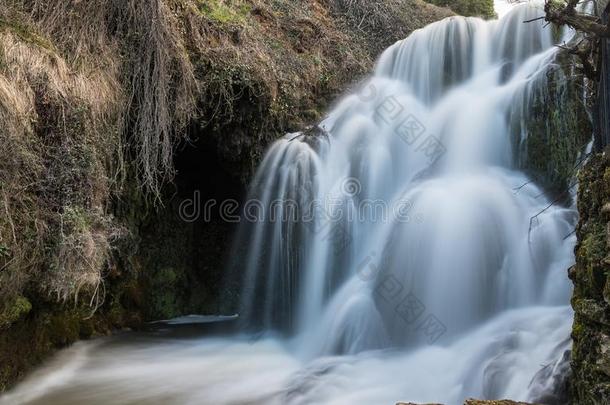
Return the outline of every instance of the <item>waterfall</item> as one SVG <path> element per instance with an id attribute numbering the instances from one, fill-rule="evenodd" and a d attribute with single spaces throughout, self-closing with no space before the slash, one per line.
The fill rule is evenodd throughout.
<path id="1" fill-rule="evenodd" d="M 527 3 L 515 7 L 498 22 L 456 16 L 430 25 L 388 48 L 379 59 L 373 76 L 360 84 L 356 91 L 343 97 L 314 131 L 286 135 L 269 150 L 255 177 L 248 202 L 256 206 L 256 220 L 243 221 L 236 246 L 242 248 L 232 267 L 244 275 L 241 312 L 244 327 L 282 336 L 299 358 L 309 361 L 326 356 L 355 356 L 374 350 L 405 350 L 424 364 L 431 347 L 457 347 L 480 333 L 479 371 L 463 374 L 463 393 L 493 397 L 502 393 L 501 379 L 487 381 L 479 374 L 497 368 L 510 386 L 512 362 L 485 345 L 501 348 L 498 335 L 487 336 L 479 330 L 492 325 L 512 328 L 526 321 L 529 309 L 538 315 L 530 321 L 554 324 L 554 342 L 547 341 L 548 349 L 566 348 L 571 314 L 566 308 L 571 290 L 566 271 L 573 262 L 574 238 L 569 236 L 577 220 L 574 208 L 551 205 L 545 194 L 522 170 L 529 109 L 535 92 L 548 92 L 547 74 L 559 49 L 553 45 L 572 35 L 544 25 L 540 3 Z M 522 356 L 508 348 L 519 343 L 506 341 L 505 357 Z M 533 388 L 523 384 L 515 394 L 522 398 Z M 534 333 L 538 325 L 531 324 L 522 333 Z M 464 357 L 475 356 L 472 346 L 464 351 Z M 429 394 L 424 399 L 435 401 L 443 399 Z M 406 361 L 404 367 L 421 364 Z"/>
<path id="2" fill-rule="evenodd" d="M 374 76 L 364 82 L 356 93 L 345 96 L 320 124 L 317 134 L 289 134 L 271 148 L 256 175 L 248 202 L 256 202 L 256 221 L 245 220 L 237 244 L 248 248 L 235 264 L 245 275 L 241 315 L 251 327 L 277 331 L 303 342 L 296 346 L 309 356 L 348 354 L 389 347 L 408 348 L 423 344 L 431 338 L 411 327 L 422 316 L 446 343 L 504 312 L 515 308 L 568 303 L 570 289 L 565 272 L 573 260 L 570 240 L 564 241 L 574 227 L 574 210 L 555 206 L 538 215 L 534 228 L 531 220 L 550 203 L 543 193 L 519 168 L 521 144 L 527 135 L 526 122 L 532 91 L 547 88 L 546 74 L 556 53 L 552 29 L 535 20 L 542 10 L 532 3 L 519 6 L 499 21 L 454 17 L 429 25 L 389 48 L 380 58 Z"/>
<path id="3" fill-rule="evenodd" d="M 576 208 L 552 203 L 552 199 L 522 169 L 527 158 L 528 116 L 534 95 L 550 91 L 547 74 L 554 66 L 558 42 L 569 39 L 571 32 L 559 32 L 538 19 L 543 12 L 539 2 L 516 5 L 498 22 L 454 16 L 420 29 L 382 53 L 373 75 L 339 100 L 320 124 L 303 132 L 288 134 L 270 147 L 252 182 L 233 251 L 231 270 L 244 277 L 239 315 L 242 333 L 236 336 L 161 342 L 153 346 L 77 345 L 68 367 L 28 381 L 4 402 L 60 403 L 154 403 L 221 404 L 393 404 L 400 400 L 460 405 L 467 398 L 530 400 L 550 404 L 566 369 L 572 313 L 568 305 L 571 288 L 566 271 L 574 261 Z"/>

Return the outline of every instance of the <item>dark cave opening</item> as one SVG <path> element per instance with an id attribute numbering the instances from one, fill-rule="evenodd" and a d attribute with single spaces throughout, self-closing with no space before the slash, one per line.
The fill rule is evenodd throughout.
<path id="1" fill-rule="evenodd" d="M 176 173 L 173 184 L 168 185 L 164 193 L 165 205 L 142 227 L 140 256 L 149 274 L 146 287 L 148 314 L 149 319 L 164 319 L 189 314 L 235 314 L 240 280 L 227 280 L 226 264 L 231 254 L 232 239 L 238 224 L 221 218 L 219 207 L 228 200 L 237 207 L 242 200 L 246 190 L 243 185 L 227 168 L 227 164 L 218 154 L 218 149 L 214 138 L 194 124 L 190 130 L 189 139 L 177 147 L 174 158 Z M 236 209 L 235 216 L 240 213 Z"/>
<path id="2" fill-rule="evenodd" d="M 240 200 L 244 193 L 244 188 L 236 176 L 232 175 L 226 168 L 217 152 L 216 140 L 204 133 L 197 134 L 194 128 L 188 141 L 183 142 L 177 149 L 174 159 L 176 171 L 175 185 L 178 197 L 185 199 L 194 197 L 195 191 L 200 191 L 202 202 L 215 200 L 219 203 L 225 200 Z"/>

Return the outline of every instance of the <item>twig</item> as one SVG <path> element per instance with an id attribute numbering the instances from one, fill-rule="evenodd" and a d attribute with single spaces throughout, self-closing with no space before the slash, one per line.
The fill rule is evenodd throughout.
<path id="1" fill-rule="evenodd" d="M 513 194 L 518 194 L 518 192 L 526 186 L 535 182 L 532 180 L 530 180 L 518 187 L 512 189 L 516 192 Z"/>
<path id="2" fill-rule="evenodd" d="M 545 19 L 545 16 L 540 16 L 542 17 L 538 17 L 533 19 L 523 21 L 523 23 L 527 23 L 534 22 L 536 21 Z"/>
<path id="3" fill-rule="evenodd" d="M 565 240 L 572 235 L 576 233 L 576 227 L 575 229 L 565 236 L 564 236 L 563 240 Z"/>

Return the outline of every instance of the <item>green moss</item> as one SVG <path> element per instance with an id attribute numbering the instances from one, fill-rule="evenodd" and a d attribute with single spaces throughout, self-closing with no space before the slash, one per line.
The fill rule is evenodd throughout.
<path id="1" fill-rule="evenodd" d="M 32 305 L 28 299 L 24 297 L 20 296 L 15 298 L 12 304 L 8 305 L 0 314 L 0 328 L 8 326 L 17 321 L 29 313 L 32 309 Z"/>
<path id="2" fill-rule="evenodd" d="M 574 293 L 571 301 L 575 312 L 572 335 L 573 336 L 571 394 L 572 403 L 582 405 L 610 403 L 610 392 L 606 365 L 610 364 L 610 354 L 607 349 L 607 342 L 610 335 L 610 266 L 606 258 L 609 252 L 606 240 L 607 212 L 602 208 L 610 202 L 610 163 L 605 156 L 597 154 L 591 157 L 579 174 L 579 187 L 578 204 L 580 219 L 577 229 L 578 244 L 576 250 L 576 265 L 569 274 L 574 283 Z"/>
<path id="3" fill-rule="evenodd" d="M 515 145 L 519 150 L 520 166 L 549 192 L 551 196 L 568 200 L 569 196 L 568 190 L 576 173 L 575 164 L 592 136 L 592 126 L 590 117 L 582 99 L 582 89 L 583 77 L 573 71 L 575 61 L 570 55 L 561 52 L 556 59 L 557 66 L 544 81 L 539 82 L 532 95 L 533 102 L 526 116 L 526 141 Z M 518 142 L 522 134 L 516 133 L 515 138 Z M 519 122 L 522 118 L 518 115 L 515 122 Z"/>
<path id="4" fill-rule="evenodd" d="M 248 4 L 239 0 L 199 0 L 199 11 L 205 16 L 213 20 L 222 24 L 227 24 L 236 25 L 244 22 L 249 15 L 251 10 L 251 5 Z"/>
<path id="5" fill-rule="evenodd" d="M 68 227 L 74 232 L 83 232 L 89 229 L 90 225 L 90 220 L 89 215 L 86 210 L 81 207 L 73 207 L 69 206 L 64 208 L 64 212 L 62 218 L 64 222 L 62 226 Z"/>
<path id="6" fill-rule="evenodd" d="M 581 251 L 579 253 L 584 256 L 589 264 L 595 264 L 600 262 L 605 256 L 607 252 L 606 239 L 606 231 L 604 226 L 600 223 L 596 223 L 585 237 L 580 246 Z"/>
<path id="7" fill-rule="evenodd" d="M 582 324 L 575 321 L 573 325 L 572 332 L 572 337 L 576 339 L 582 336 L 584 331 L 584 328 Z"/>
<path id="8" fill-rule="evenodd" d="M 0 244 L 0 259 L 7 259 L 9 258 L 11 254 L 10 252 L 10 248 L 5 245 L 1 243 Z"/>
<path id="9" fill-rule="evenodd" d="M 603 180 L 604 184 L 608 187 L 610 187 L 610 167 L 609 167 L 604 170 Z"/>
<path id="10" fill-rule="evenodd" d="M 35 302 L 28 317 L 22 317 L 8 329 L 0 331 L 0 392 L 10 388 L 17 380 L 21 379 L 28 370 L 40 364 L 53 350 L 64 347 L 78 340 L 108 334 L 113 326 L 105 314 L 107 310 L 100 311 L 92 316 L 89 306 L 68 306 L 64 308 L 52 308 L 47 302 Z"/>
<path id="11" fill-rule="evenodd" d="M 179 278 L 175 269 L 165 267 L 155 271 L 150 280 L 149 297 L 148 301 L 149 311 L 152 319 L 167 319 L 178 316 L 184 313 L 185 304 L 182 299 L 184 295 L 180 293 L 180 290 L 186 290 L 186 286 L 181 278 Z M 185 270 L 181 270 L 181 275 Z"/>
<path id="12" fill-rule="evenodd" d="M 37 33 L 30 27 L 22 23 L 16 18 L 10 21 L 0 18 L 0 32 L 7 30 L 18 36 L 21 40 L 38 46 L 44 48 L 48 50 L 55 50 L 51 42 Z"/>
<path id="13" fill-rule="evenodd" d="M 74 313 L 69 312 L 66 314 L 53 314 L 48 319 L 48 336 L 51 342 L 60 346 L 64 346 L 79 339 L 80 337 L 80 321 L 78 315 Z"/>

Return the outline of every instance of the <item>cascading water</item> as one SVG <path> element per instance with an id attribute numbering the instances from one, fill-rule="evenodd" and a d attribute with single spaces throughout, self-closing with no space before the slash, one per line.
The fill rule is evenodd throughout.
<path id="1" fill-rule="evenodd" d="M 575 209 L 555 206 L 519 168 L 528 155 L 524 146 L 529 105 L 533 92 L 547 89 L 546 72 L 553 67 L 557 34 L 535 18 L 542 14 L 540 5 L 518 5 L 499 22 L 457 17 L 429 25 L 389 48 L 380 58 L 374 76 L 361 85 L 359 92 L 344 97 L 315 131 L 288 135 L 271 147 L 256 176 L 236 246 L 237 258 L 232 267 L 245 275 L 240 315 L 244 328 L 266 331 L 256 341 L 240 337 L 165 343 L 147 351 L 112 347 L 100 351 L 84 344 L 74 348 L 70 364 L 41 382 L 35 378 L 6 399 L 45 403 L 56 398 L 79 400 L 114 399 L 95 395 L 95 386 L 112 385 L 123 401 L 176 399 L 181 403 L 214 404 L 391 404 L 399 400 L 460 404 L 466 397 L 547 400 L 562 368 L 561 356 L 568 347 L 572 313 L 568 306 L 570 288 L 566 270 L 573 263 Z M 145 393 L 132 387 L 146 384 Z M 79 384 L 89 389 L 69 388 Z M 81 365 L 88 356 L 90 366 Z"/>
<path id="2" fill-rule="evenodd" d="M 256 177 L 251 196 L 257 203 L 257 221 L 244 225 L 238 244 L 249 248 L 242 264 L 246 274 L 243 310 L 246 319 L 264 328 L 296 333 L 296 347 L 309 355 L 357 353 L 361 351 L 388 347 L 411 348 L 442 336 L 442 344 L 510 309 L 567 303 L 570 292 L 565 271 L 573 260 L 570 249 L 574 240 L 564 241 L 575 223 L 574 211 L 554 206 L 538 217 L 540 225 L 533 228 L 530 219 L 550 204 L 518 169 L 531 91 L 546 85 L 546 74 L 556 53 L 551 29 L 543 29 L 543 22 L 522 23 L 536 18 L 541 11 L 532 5 L 523 5 L 498 22 L 485 22 L 479 19 L 452 18 L 428 26 L 388 49 L 381 57 L 374 76 L 364 84 L 359 93 L 345 97 L 320 125 L 328 135 L 291 134 L 271 148 Z"/>

